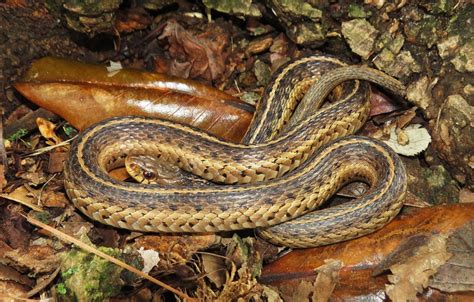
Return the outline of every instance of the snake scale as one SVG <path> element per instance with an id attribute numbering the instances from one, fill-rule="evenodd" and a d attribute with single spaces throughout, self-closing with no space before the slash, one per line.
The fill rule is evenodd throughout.
<path id="1" fill-rule="evenodd" d="M 197 129 L 165 120 L 133 116 L 112 118 L 98 123 L 84 131 L 71 146 L 70 155 L 65 164 L 65 186 L 67 193 L 77 208 L 92 219 L 115 227 L 144 232 L 185 233 L 215 232 L 257 228 L 260 236 L 274 244 L 299 248 L 329 244 L 358 237 L 381 228 L 399 212 L 406 190 L 406 172 L 400 159 L 387 145 L 370 138 L 351 135 L 366 123 L 370 108 L 368 100 L 371 88 L 365 80 L 372 81 L 403 97 L 405 89 L 401 83 L 379 71 L 361 66 L 348 66 L 338 58 L 318 54 L 299 59 L 282 67 L 266 90 L 242 144 L 229 143 Z M 215 183 L 207 186 L 191 184 L 181 187 L 123 182 L 112 179 L 106 172 L 122 164 L 127 155 L 150 155 L 171 163 L 186 171 Z M 352 201 L 337 206 L 316 210 L 344 184 L 355 180 L 367 182 L 371 186 L 364 195 Z M 298 122 L 288 124 L 301 97 L 306 109 L 298 113 Z M 335 101 L 316 110 L 333 90 Z"/>

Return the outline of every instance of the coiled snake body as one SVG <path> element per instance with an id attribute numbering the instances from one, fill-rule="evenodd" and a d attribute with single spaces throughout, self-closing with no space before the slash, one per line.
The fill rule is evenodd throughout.
<path id="1" fill-rule="evenodd" d="M 242 145 L 225 142 L 202 131 L 165 120 L 140 117 L 118 117 L 101 122 L 85 130 L 72 145 L 69 158 L 65 165 L 65 185 L 67 193 L 77 208 L 92 219 L 116 227 L 148 232 L 216 232 L 259 227 L 259 235 L 276 244 L 294 247 L 307 247 L 328 244 L 361 236 L 382 227 L 399 212 L 406 189 L 406 173 L 399 157 L 386 145 L 370 138 L 355 136 L 341 137 L 352 134 L 364 124 L 368 116 L 370 87 L 364 82 L 346 80 L 355 79 L 371 80 L 400 95 L 404 95 L 404 87 L 396 80 L 378 71 L 359 66 L 347 67 L 338 59 L 323 55 L 316 55 L 297 60 L 282 68 L 266 91 Z M 109 177 L 107 171 L 123 162 L 126 155 L 152 155 L 177 165 L 184 170 L 221 185 L 191 185 L 180 187 L 120 182 Z M 347 203 L 320 210 L 315 210 L 344 184 L 356 180 L 361 180 L 371 185 L 366 195 Z M 312 101 L 319 106 L 324 98 L 338 85 L 343 82 L 341 99 L 317 111 L 308 109 L 300 114 L 298 124 L 285 128 L 296 106 L 298 98 L 311 86 L 302 102 L 307 104 Z M 320 74 L 329 70 L 321 79 Z"/>

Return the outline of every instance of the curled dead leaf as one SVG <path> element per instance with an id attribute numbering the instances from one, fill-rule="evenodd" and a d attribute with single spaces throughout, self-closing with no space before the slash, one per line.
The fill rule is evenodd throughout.
<path id="1" fill-rule="evenodd" d="M 42 136 L 46 139 L 47 139 L 47 143 L 50 145 L 54 145 L 58 144 L 62 142 L 62 139 L 58 137 L 54 130 L 55 130 L 56 126 L 55 124 L 43 118 L 40 117 L 36 119 L 36 122 L 38 126 L 38 128 Z"/>

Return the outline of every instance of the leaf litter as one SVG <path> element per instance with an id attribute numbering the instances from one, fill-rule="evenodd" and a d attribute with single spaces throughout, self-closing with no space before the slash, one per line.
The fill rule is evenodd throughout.
<path id="1" fill-rule="evenodd" d="M 15 292 L 15 296 L 26 296 L 34 281 L 40 286 L 42 279 L 53 283 L 43 285 L 46 290 L 50 289 L 60 295 L 74 289 L 77 297 L 94 300 L 92 296 L 83 296 L 87 292 L 73 287 L 77 280 L 67 278 L 77 273 L 76 267 L 98 262 L 113 284 L 101 293 L 111 295 L 121 292 L 113 287 L 121 285 L 116 269 L 124 271 L 106 261 L 102 262 L 91 254 L 98 251 L 93 246 L 104 245 L 98 250 L 119 257 L 126 251 L 135 255 L 134 261 L 144 262 L 133 264 L 138 268 L 143 265 L 143 270 L 155 279 L 163 279 L 186 292 L 193 292 L 202 300 L 228 301 L 234 299 L 261 301 L 282 301 L 283 294 L 259 282 L 264 252 L 271 247 L 258 247 L 252 237 L 242 238 L 235 236 L 230 238 L 211 235 L 198 238 L 183 236 L 158 236 L 126 233 L 90 223 L 69 205 L 62 189 L 62 176 L 50 177 L 62 172 L 62 163 L 66 157 L 69 136 L 61 132 L 61 127 L 45 118 L 31 119 L 36 123 L 42 138 L 35 133 L 28 135 L 34 128 L 22 129 L 6 142 L 11 166 L 15 175 L 4 180 L 5 197 L 20 202 L 35 211 L 31 215 L 60 229 L 65 233 L 80 238 L 90 246 L 86 253 L 52 237 L 52 230 L 39 229 L 34 232 L 22 227 L 25 222 L 21 215 L 25 209 L 2 199 L 2 212 L 14 210 L 7 219 L 20 224 L 5 230 L 0 246 L 2 265 L 8 265 L 4 272 L 11 273 L 10 280 L 25 288 Z M 252 87 L 254 93 L 261 91 L 262 87 L 254 88 L 254 79 L 264 84 L 269 69 L 273 71 L 284 62 L 300 54 L 293 43 L 281 34 L 275 37 L 271 27 L 265 26 L 265 35 L 237 46 L 233 37 L 218 26 L 208 25 L 196 30 L 193 26 L 183 26 L 181 20 L 166 19 L 157 40 L 165 49 L 167 60 L 172 62 L 164 68 L 171 74 L 217 83 L 229 91 Z M 392 265 L 391 284 L 387 284 L 387 292 L 396 299 L 410 297 L 428 285 L 447 291 L 469 289 L 469 280 L 459 278 L 459 284 L 446 285 L 451 267 L 447 267 L 448 275 L 442 275 L 442 269 L 452 258 L 442 265 L 447 254 L 442 253 L 442 244 L 433 244 L 421 250 L 425 259 L 435 259 L 436 265 L 423 267 L 421 259 L 410 257 L 410 262 L 401 261 Z M 378 99 L 371 115 L 375 117 L 382 116 L 387 119 L 382 125 L 374 123 L 380 137 L 388 138 L 400 154 L 411 156 L 418 154 L 429 146 L 430 139 L 422 123 L 411 124 L 415 111 L 404 110 Z M 338 281 L 341 264 L 335 259 L 316 269 L 317 276 L 314 280 L 301 282 L 297 287 L 297 298 L 325 301 L 331 296 Z M 131 28 L 142 28 L 140 22 L 134 23 L 133 17 L 122 21 L 122 32 Z M 457 245 L 462 256 L 472 250 L 472 246 L 461 244 L 468 239 L 460 235 Z M 82 260 L 65 265 L 68 252 Z M 131 285 L 136 288 L 147 286 L 144 282 L 132 278 Z M 26 114 L 23 108 L 10 118 L 14 121 Z M 248 30 L 258 36 L 258 32 L 252 29 L 261 28 L 249 21 Z M 52 280 L 61 265 L 61 279 L 57 282 Z M 406 278 L 408 274 L 414 274 L 420 279 L 418 283 Z M 252 67 L 256 61 L 265 68 L 256 70 Z M 156 299 L 161 299 L 162 291 L 158 290 L 154 292 Z M 120 68 L 110 73 L 111 78 L 120 72 Z M 230 78 L 231 88 L 221 78 Z M 143 25 L 150 21 L 144 12 Z M 238 49 L 239 54 L 231 53 L 228 49 Z M 448 248 L 449 253 L 456 255 L 456 251 Z M 246 74 L 241 79 L 235 74 Z M 14 246 L 14 241 L 23 247 Z M 350 192 L 349 197 L 358 196 Z M 452 263 L 456 270 L 457 261 Z M 241 85 L 245 80 L 249 85 Z M 83 279 L 92 275 L 82 275 Z M 466 229 L 463 234 L 472 230 Z"/>

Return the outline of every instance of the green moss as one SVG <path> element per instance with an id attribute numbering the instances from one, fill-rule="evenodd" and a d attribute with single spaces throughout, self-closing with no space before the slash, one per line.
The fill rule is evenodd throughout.
<path id="1" fill-rule="evenodd" d="M 430 0 L 426 1 L 422 1 L 419 6 L 422 6 L 429 12 L 433 14 L 437 14 L 450 13 L 459 1 L 449 0 Z"/>
<path id="2" fill-rule="evenodd" d="M 56 286 L 56 290 L 58 294 L 65 295 L 67 294 L 67 289 L 64 283 L 58 283 Z"/>
<path id="3" fill-rule="evenodd" d="M 220 12 L 231 14 L 247 16 L 260 17 L 261 13 L 257 6 L 251 2 L 253 1 L 251 0 L 203 0 L 203 3 L 207 8 L 216 10 Z"/>
<path id="4" fill-rule="evenodd" d="M 75 128 L 68 124 L 67 124 L 63 126 L 63 130 L 64 132 L 68 137 L 72 137 L 73 135 L 77 134 L 77 130 Z"/>
<path id="5" fill-rule="evenodd" d="M 367 18 L 371 16 L 373 14 L 369 11 L 365 11 L 363 7 L 359 5 L 355 4 L 350 4 L 348 8 L 348 13 L 349 17 L 354 18 Z"/>
<path id="6" fill-rule="evenodd" d="M 43 223 L 48 224 L 50 224 L 49 223 L 51 219 L 51 214 L 46 211 L 42 212 L 34 212 L 34 214 L 33 214 L 35 218 Z"/>
<path id="7" fill-rule="evenodd" d="M 28 134 L 28 130 L 23 128 L 21 128 L 13 134 L 9 137 L 8 136 L 7 140 L 13 141 L 17 140 L 22 137 Z"/>
<path id="8" fill-rule="evenodd" d="M 421 20 L 417 22 L 410 22 L 406 28 L 407 35 L 414 37 L 415 41 L 420 45 L 424 45 L 429 48 L 433 46 L 437 42 L 439 38 L 443 33 L 446 25 L 445 19 L 433 15 L 427 14 L 423 14 Z"/>
<path id="9" fill-rule="evenodd" d="M 317 20 L 322 18 L 322 11 L 313 7 L 313 6 L 306 1 L 300 0 L 273 0 L 284 12 L 293 14 L 299 16 L 304 16 L 309 18 L 313 20 Z"/>
<path id="10" fill-rule="evenodd" d="M 472 23 L 472 17 L 474 14 L 474 5 L 468 5 L 458 10 L 460 11 L 449 20 L 447 29 L 449 36 L 459 35 L 461 39 L 461 42 L 467 41 L 474 38 L 474 26 L 466 26 Z"/>
<path id="11" fill-rule="evenodd" d="M 61 268 L 61 275 L 63 279 L 64 287 L 60 289 L 64 293 L 79 301 L 103 301 L 118 294 L 123 284 L 120 275 L 123 269 L 120 267 L 104 259 L 77 249 L 73 249 L 63 256 L 63 264 Z M 113 257 L 119 257 L 121 254 L 119 250 L 105 247 L 98 247 L 99 250 Z"/>

